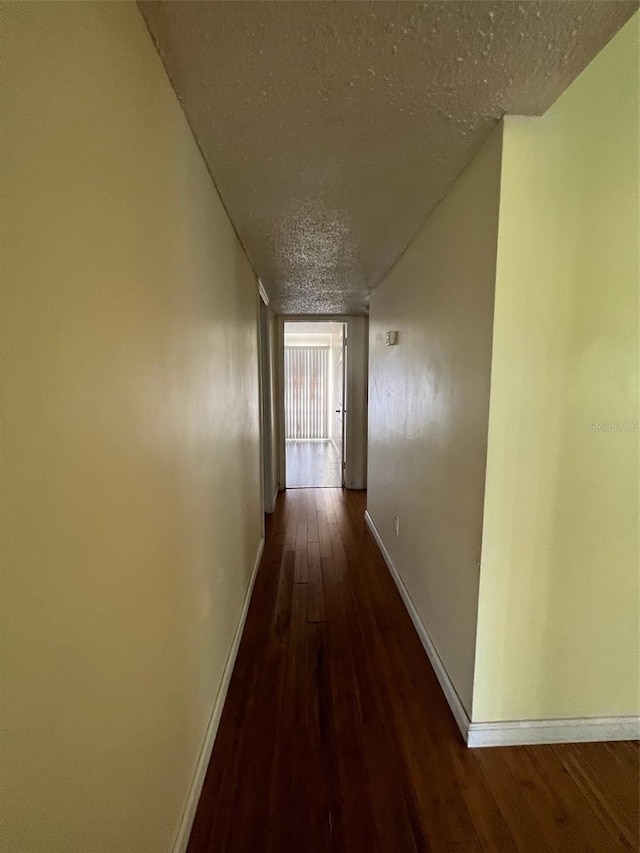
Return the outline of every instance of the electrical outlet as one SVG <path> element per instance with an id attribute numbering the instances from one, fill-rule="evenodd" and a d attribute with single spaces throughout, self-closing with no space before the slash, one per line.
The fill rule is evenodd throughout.
<path id="1" fill-rule="evenodd" d="M 399 536 L 399 517 L 395 514 L 393 518 L 394 520 L 394 532 L 396 536 Z"/>

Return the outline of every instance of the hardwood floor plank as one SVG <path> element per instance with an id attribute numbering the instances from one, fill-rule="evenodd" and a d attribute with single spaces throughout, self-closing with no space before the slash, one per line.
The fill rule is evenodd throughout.
<path id="1" fill-rule="evenodd" d="M 308 579 L 307 560 L 308 525 L 307 520 L 307 498 L 305 492 L 300 492 L 299 505 L 297 516 L 297 526 L 295 550 L 295 582 L 300 583 L 306 583 Z"/>
<path id="2" fill-rule="evenodd" d="M 344 851 L 380 851 L 390 848 L 381 848 L 373 819 L 375 803 L 367 770 L 362 741 L 362 731 L 356 727 L 334 724 L 332 731 L 337 759 L 340 800 L 340 811 L 342 815 L 342 831 L 344 835 Z"/>
<path id="3" fill-rule="evenodd" d="M 266 544 L 232 678 L 192 830 L 188 853 L 462 853 L 524 853 L 588 851 L 600 853 L 638 849 L 637 785 L 640 756 L 637 743 L 589 744 L 467 750 L 393 580 L 362 519 L 367 495 L 335 488 L 283 492 L 267 522 Z"/>
<path id="4" fill-rule="evenodd" d="M 308 495 L 307 506 L 307 543 L 319 543 L 319 538 L 317 520 L 317 511 L 315 497 L 313 494 Z"/>
<path id="5" fill-rule="evenodd" d="M 473 751 L 475 756 L 494 796 L 519 850 L 529 850 L 548 851 L 553 850 L 548 838 L 545 837 L 530 808 L 529 798 L 522 795 L 522 790 L 510 771 L 500 748 L 485 748 Z"/>
<path id="6" fill-rule="evenodd" d="M 208 850 L 210 837 L 214 835 L 218 840 L 224 833 L 224 820 L 227 815 L 230 821 L 232 817 L 231 802 L 240 769 L 240 756 L 241 730 L 228 729 L 223 737 L 219 735 L 216 740 L 203 786 L 188 845 L 188 853 L 200 853 Z"/>
<path id="7" fill-rule="evenodd" d="M 636 803 L 640 803 L 640 753 L 628 742 L 623 742 L 619 744 L 615 743 L 607 743 L 603 745 L 613 760 L 625 775 L 626 783 L 628 787 L 634 794 Z"/>
<path id="8" fill-rule="evenodd" d="M 608 791 L 609 773 L 603 778 L 599 778 L 590 765 L 585 747 L 591 744 L 565 744 L 554 748 L 563 765 L 591 807 L 607 828 L 613 840 L 624 848 L 632 850 L 637 849 L 638 837 L 637 831 L 629 825 L 619 805 L 619 801 L 622 791 L 617 791 L 618 797 L 612 797 Z"/>
<path id="9" fill-rule="evenodd" d="M 531 759 L 561 804 L 573 826 L 585 842 L 584 850 L 609 851 L 629 850 L 627 843 L 613 838 L 605 825 L 584 796 L 558 757 L 555 747 L 551 745 L 525 746 Z"/>
<path id="10" fill-rule="evenodd" d="M 288 630 L 290 625 L 294 575 L 294 567 L 296 556 L 294 552 L 286 550 L 283 554 L 276 604 L 274 609 L 273 620 L 273 628 L 275 635 L 280 637 L 285 635 Z"/>
<path id="11" fill-rule="evenodd" d="M 585 851 L 585 839 L 577 834 L 562 804 L 549 787 L 525 747 L 511 747 L 501 750 L 502 755 L 520 789 L 527 791 L 527 803 L 537 823 L 541 828 L 552 849 L 571 851 Z"/>
<path id="12" fill-rule="evenodd" d="M 321 558 L 326 558 L 331 556 L 331 544 L 327 514 L 324 504 L 321 509 L 318 509 L 317 514 L 319 549 Z"/>
<path id="13" fill-rule="evenodd" d="M 628 838 L 635 842 L 634 833 L 640 818 L 640 776 L 631 777 L 616 759 L 611 760 L 611 755 L 619 755 L 621 750 L 612 749 L 612 745 L 601 743 L 587 743 L 579 745 L 567 745 L 567 749 L 583 767 L 598 790 L 600 798 L 609 803 L 616 816 L 616 822 L 623 826 Z"/>
<path id="14" fill-rule="evenodd" d="M 276 743 L 273 738 L 265 737 L 265 731 L 260 725 L 243 729 L 242 739 L 237 747 L 240 752 L 239 762 L 242 773 L 235 781 L 235 797 L 230 807 L 231 820 L 225 815 L 224 832 L 219 836 L 214 831 L 209 839 L 209 850 L 213 853 L 221 849 L 236 850 L 257 850 L 261 849 L 269 821 L 269 802 L 264 793 L 265 780 L 271 780 L 276 756 Z"/>
<path id="15" fill-rule="evenodd" d="M 310 542 L 307 546 L 308 568 L 308 620 L 311 622 L 321 622 L 325 620 L 322 574 L 320 551 L 318 543 Z"/>
<path id="16" fill-rule="evenodd" d="M 278 508 L 278 511 L 272 514 L 270 521 L 275 517 L 277 521 L 280 512 L 283 512 L 285 517 L 285 549 L 295 551 L 297 539 L 297 514 L 298 504 L 295 499 L 294 493 L 289 491 L 285 491 L 281 501 L 282 509 Z"/>
<path id="17" fill-rule="evenodd" d="M 455 741 L 449 740 L 450 758 L 457 783 L 484 851 L 501 851 L 501 853 L 510 853 L 517 850 L 513 837 L 495 800 L 484 784 L 484 779 L 476 762 L 463 745 Z"/>
<path id="18" fill-rule="evenodd" d="M 402 785 L 389 786 L 389 779 L 401 779 L 400 757 L 397 752 L 396 745 L 388 729 L 383 726 L 367 726 L 362 728 L 363 750 L 372 798 L 374 804 L 373 817 L 381 850 L 397 849 L 411 853 L 419 853 L 430 849 L 423 835 L 419 822 L 412 821 Z"/>
<path id="19" fill-rule="evenodd" d="M 308 601 L 307 584 L 293 584 L 291 611 L 291 622 L 285 654 L 286 671 L 280 710 L 277 721 L 278 725 L 291 730 L 308 726 L 309 714 L 307 639 L 308 631 Z"/>

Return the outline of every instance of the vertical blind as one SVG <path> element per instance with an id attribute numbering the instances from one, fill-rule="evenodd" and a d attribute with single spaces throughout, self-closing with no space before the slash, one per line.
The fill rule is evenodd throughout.
<path id="1" fill-rule="evenodd" d="M 285 347 L 285 419 L 287 439 L 328 439 L 328 396 L 329 374 L 329 347 Z"/>

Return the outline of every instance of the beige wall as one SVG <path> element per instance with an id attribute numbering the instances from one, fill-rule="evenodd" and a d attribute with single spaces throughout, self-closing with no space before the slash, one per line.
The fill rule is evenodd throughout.
<path id="1" fill-rule="evenodd" d="M 3 790 L 4 849 L 8 853 L 160 853 L 171 849 L 239 615 L 261 535 L 256 294 L 253 273 L 236 239 L 136 6 L 128 3 L 14 4 L 2 7 L 3 166 L 2 199 L 4 416 L 3 529 L 3 770 L 9 781 Z"/>
<path id="2" fill-rule="evenodd" d="M 346 379 L 346 423 L 345 434 L 346 455 L 344 473 L 344 484 L 347 489 L 367 489 L 367 459 L 368 413 L 368 384 L 369 318 L 355 316 L 347 319 L 347 356 Z"/>
<path id="3" fill-rule="evenodd" d="M 471 708 L 485 467 L 498 211 L 501 133 L 498 126 L 428 220 L 408 249 L 372 295 L 370 315 L 368 510 L 468 713 Z M 385 346 L 385 331 L 398 330 L 398 345 Z M 393 514 L 400 518 L 399 537 L 394 536 Z"/>
<path id="4" fill-rule="evenodd" d="M 541 119 L 506 118 L 504 134 L 488 460 L 473 719 L 500 720 L 627 715 L 639 714 L 638 483 L 638 215 L 639 159 L 638 13 Z M 601 431 L 602 425 L 627 424 L 628 430 Z"/>

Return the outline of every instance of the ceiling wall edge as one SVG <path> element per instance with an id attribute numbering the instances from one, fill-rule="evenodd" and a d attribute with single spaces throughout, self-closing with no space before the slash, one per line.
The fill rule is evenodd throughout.
<path id="1" fill-rule="evenodd" d="M 181 111 L 186 121 L 198 149 L 199 153 L 235 235 L 252 269 L 256 282 L 260 281 L 260 277 L 257 272 L 252 258 L 245 244 L 240 235 L 219 188 L 211 167 L 204 153 L 203 147 L 190 119 L 185 110 L 171 75 L 164 60 L 160 47 L 152 31 L 142 10 L 141 0 L 136 0 L 136 8 L 142 19 L 148 34 L 157 53 L 165 74 L 170 84 Z"/>
<path id="2" fill-rule="evenodd" d="M 429 220 L 441 203 L 447 196 L 460 178 L 469 167 L 474 159 L 490 137 L 499 130 L 502 134 L 504 123 L 504 115 L 499 119 L 497 119 L 495 123 L 484 137 L 479 147 L 457 173 L 448 186 L 445 192 L 441 194 L 433 206 L 431 207 L 421 223 L 409 241 L 389 265 L 376 283 L 371 288 L 369 292 L 369 298 L 376 289 L 384 281 L 411 246 L 421 230 L 425 227 Z M 536 116 L 532 118 L 540 118 Z"/>

